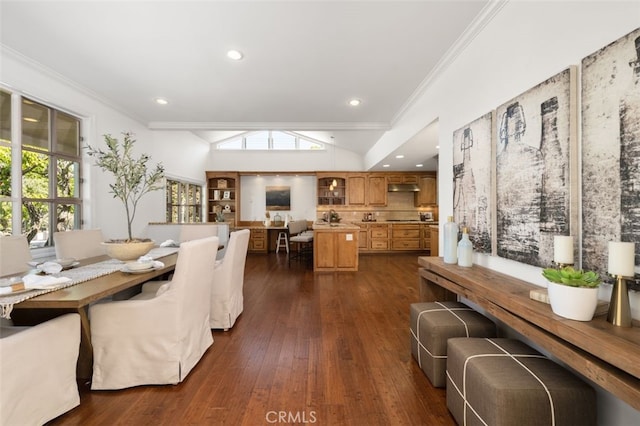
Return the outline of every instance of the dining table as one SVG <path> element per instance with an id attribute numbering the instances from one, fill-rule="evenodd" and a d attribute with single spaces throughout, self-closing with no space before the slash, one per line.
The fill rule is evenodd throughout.
<path id="1" fill-rule="evenodd" d="M 82 379 L 91 379 L 93 364 L 93 350 L 91 342 L 91 334 L 89 312 L 90 304 L 112 299 L 125 298 L 139 292 L 144 283 L 156 279 L 164 279 L 174 271 L 178 255 L 177 248 L 160 248 L 152 249 L 151 254 L 155 261 L 155 266 L 147 271 L 138 271 L 126 272 L 125 263 L 103 256 L 88 258 L 78 261 L 73 270 L 66 274 L 64 270 L 56 275 L 63 276 L 76 276 L 84 270 L 90 273 L 92 265 L 114 265 L 98 276 L 84 279 L 80 282 L 28 298 L 12 305 L 10 311 L 10 315 L 15 325 L 34 325 L 64 314 L 72 312 L 80 314 L 81 322 L 81 338 L 79 355 L 77 367 L 77 378 Z M 34 271 L 25 270 L 26 274 Z"/>

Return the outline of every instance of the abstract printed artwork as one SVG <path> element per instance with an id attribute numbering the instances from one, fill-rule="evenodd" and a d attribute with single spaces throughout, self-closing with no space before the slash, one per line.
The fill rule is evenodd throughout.
<path id="1" fill-rule="evenodd" d="M 481 253 L 491 253 L 491 209 L 492 141 L 492 113 L 488 113 L 453 133 L 454 205 L 454 220 L 459 226 L 468 228 L 474 251 Z"/>
<path id="2" fill-rule="evenodd" d="M 574 156 L 571 151 L 575 149 L 575 68 L 571 67 L 499 107 L 496 112 L 497 130 L 496 143 L 496 232 L 497 254 L 502 257 L 536 266 L 550 267 L 553 259 L 553 235 L 570 235 L 575 222 L 572 217 L 577 213 L 573 207 L 575 195 L 571 188 Z"/>
<path id="3" fill-rule="evenodd" d="M 636 242 L 635 262 L 637 274 L 640 263 L 640 27 L 634 31 L 583 59 L 582 64 L 582 205 L 583 217 L 582 268 L 595 270 L 606 276 L 608 259 L 607 246 L 609 241 Z"/>
<path id="4" fill-rule="evenodd" d="M 290 199 L 290 186 L 266 186 L 266 210 L 291 210 Z"/>

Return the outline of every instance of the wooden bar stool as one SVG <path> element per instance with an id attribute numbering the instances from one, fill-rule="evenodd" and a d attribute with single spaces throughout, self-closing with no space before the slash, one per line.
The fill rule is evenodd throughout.
<path id="1" fill-rule="evenodd" d="M 288 236 L 286 231 L 280 231 L 277 240 L 276 253 L 278 253 L 281 246 L 282 244 L 282 247 L 286 248 L 286 252 L 289 253 L 289 247 Z"/>

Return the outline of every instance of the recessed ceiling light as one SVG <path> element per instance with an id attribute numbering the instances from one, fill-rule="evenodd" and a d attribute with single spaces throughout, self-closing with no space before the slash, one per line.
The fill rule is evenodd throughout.
<path id="1" fill-rule="evenodd" d="M 401 155 L 396 155 L 395 158 L 398 159 L 403 159 L 404 157 L 404 155 L 403 155 L 399 154 Z"/>
<path id="2" fill-rule="evenodd" d="M 229 50 L 227 53 L 227 57 L 231 58 L 230 59 L 238 61 L 242 59 L 243 58 L 243 54 L 240 51 L 236 50 Z"/>
<path id="3" fill-rule="evenodd" d="M 386 168 L 390 167 L 390 165 L 389 164 L 385 164 L 381 167 Z"/>
<path id="4" fill-rule="evenodd" d="M 416 167 L 421 168 L 419 167 L 423 167 L 423 164 L 416 164 Z"/>
<path id="5" fill-rule="evenodd" d="M 437 144 L 436 149 L 439 149 L 441 147 L 438 145 Z"/>
<path id="6" fill-rule="evenodd" d="M 359 106 L 361 104 L 361 100 L 357 99 L 352 99 L 349 101 L 349 105 L 354 106 Z"/>
<path id="7" fill-rule="evenodd" d="M 162 105 L 167 105 L 169 103 L 168 100 L 167 100 L 163 98 L 156 98 L 155 101 L 157 104 Z"/>

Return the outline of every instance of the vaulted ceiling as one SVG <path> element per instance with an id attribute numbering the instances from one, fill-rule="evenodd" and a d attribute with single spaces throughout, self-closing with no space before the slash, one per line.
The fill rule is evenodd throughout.
<path id="1" fill-rule="evenodd" d="M 229 136 L 229 131 L 268 129 L 300 131 L 360 154 L 365 154 L 400 117 L 426 82 L 459 45 L 460 41 L 489 2 L 485 0 L 453 1 L 200 1 L 22 1 L 2 0 L 0 40 L 3 46 L 69 79 L 103 101 L 154 129 L 188 129 L 211 143 Z M 432 158 L 436 153 L 432 127 L 407 142 L 407 148 L 413 144 L 417 155 Z M 237 49 L 244 55 L 242 60 L 234 61 L 225 56 L 230 49 Z M 155 98 L 166 98 L 168 105 L 157 105 Z M 359 99 L 362 103 L 356 107 L 349 105 L 350 99 Z"/>

